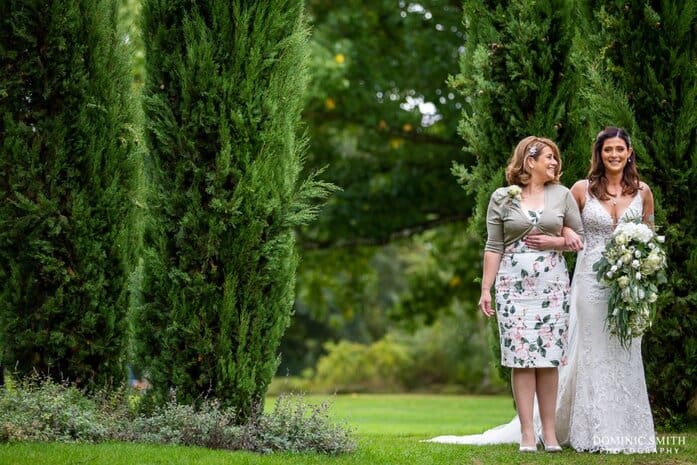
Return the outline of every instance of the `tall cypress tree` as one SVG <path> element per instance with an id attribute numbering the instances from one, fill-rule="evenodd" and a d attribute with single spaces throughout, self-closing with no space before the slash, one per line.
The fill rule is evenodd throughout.
<path id="1" fill-rule="evenodd" d="M 660 234 L 665 234 L 669 265 L 669 283 L 659 301 L 657 319 L 642 343 L 650 399 L 657 420 L 669 423 L 684 419 L 697 382 L 697 320 L 689 317 L 697 301 L 697 237 L 693 231 L 697 220 L 697 203 L 692 201 L 692 191 L 697 183 L 697 69 L 694 64 L 697 57 L 697 1 L 625 1 L 599 2 L 581 2 L 591 20 L 580 30 L 576 58 L 577 70 L 585 75 L 582 106 L 594 132 L 582 134 L 589 142 L 600 128 L 607 125 L 624 126 L 632 136 L 639 172 L 652 188 L 656 203 L 656 221 Z"/>
<path id="2" fill-rule="evenodd" d="M 143 34 L 146 47 L 146 81 L 144 89 L 148 142 L 155 167 L 154 183 L 157 187 L 149 203 L 154 220 L 148 239 L 143 294 L 144 304 L 139 317 L 139 357 L 154 387 L 151 391 L 154 401 L 164 401 L 173 387 L 179 399 L 188 403 L 208 394 L 237 409 L 239 422 L 247 419 L 261 402 L 278 363 L 277 347 L 290 318 L 294 297 L 294 281 L 297 259 L 293 228 L 311 218 L 316 211 L 316 199 L 327 195 L 332 186 L 300 176 L 304 140 L 296 136 L 306 80 L 306 32 L 300 0 L 274 0 L 269 2 L 164 0 L 148 0 L 143 7 Z"/>
<path id="3" fill-rule="evenodd" d="M 115 2 L 96 0 L 3 0 L 0 4 L 0 213 L 0 339 L 3 362 L 20 376 L 36 371 L 89 386 L 125 381 L 126 292 L 127 278 L 138 241 L 134 225 L 137 182 L 137 142 L 126 50 L 117 33 Z"/>
<path id="4" fill-rule="evenodd" d="M 537 2 L 515 1 L 511 2 L 466 0 L 463 5 L 466 36 L 465 51 L 461 58 L 460 74 L 451 79 L 451 85 L 465 96 L 468 102 L 459 129 L 465 143 L 464 150 L 475 155 L 476 163 L 471 167 L 455 164 L 453 171 L 466 190 L 477 195 L 475 213 L 469 222 L 483 242 L 486 236 L 485 215 L 490 195 L 498 187 L 504 185 L 504 169 L 512 151 L 519 140 L 528 135 L 548 136 L 561 146 L 564 171 L 568 173 L 567 162 L 574 159 L 574 147 L 567 151 L 574 131 L 568 122 L 577 82 L 569 71 L 570 64 L 568 58 L 574 33 L 570 18 L 570 3 L 565 1 Z M 492 347 L 496 355 L 495 359 L 500 361 L 498 339 L 493 337 Z M 506 369 L 501 374 L 507 379 Z"/>

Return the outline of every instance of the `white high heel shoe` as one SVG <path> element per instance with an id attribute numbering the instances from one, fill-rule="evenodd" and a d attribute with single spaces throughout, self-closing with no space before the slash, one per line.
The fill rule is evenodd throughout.
<path id="1" fill-rule="evenodd" d="M 542 433 L 541 435 L 540 433 L 538 436 L 539 441 L 542 445 L 545 451 L 551 453 L 562 452 L 562 447 L 559 445 L 546 445 L 543 439 Z"/>

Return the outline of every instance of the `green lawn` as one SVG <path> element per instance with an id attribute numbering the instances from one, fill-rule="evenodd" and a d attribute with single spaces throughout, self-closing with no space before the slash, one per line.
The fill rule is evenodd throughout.
<path id="1" fill-rule="evenodd" d="M 283 454 L 261 455 L 237 452 L 217 451 L 189 447 L 122 444 L 79 445 L 69 444 L 22 444 L 0 445 L 0 465 L 66 465 L 70 464 L 121 465 L 175 464 L 180 465 L 240 465 L 244 464 L 275 465 L 335 464 L 340 465 L 422 464 L 426 465 L 535 463 L 548 464 L 564 463 L 573 464 L 694 464 L 697 457 L 697 432 L 673 434 L 686 443 L 672 446 L 676 450 L 651 455 L 617 456 L 576 453 L 567 449 L 561 454 L 519 454 L 515 445 L 487 446 L 461 446 L 423 443 L 418 441 L 435 435 L 474 433 L 509 420 L 513 414 L 510 398 L 501 397 L 439 396 L 429 395 L 349 395 L 330 398 L 332 416 L 349 424 L 354 430 L 359 446 L 355 453 L 335 457 L 316 454 Z M 328 397 L 310 396 L 305 401 L 320 402 Z"/>

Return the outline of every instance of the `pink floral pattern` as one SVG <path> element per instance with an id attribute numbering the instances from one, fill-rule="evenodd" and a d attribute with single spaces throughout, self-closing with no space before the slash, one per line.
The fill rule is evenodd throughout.
<path id="1" fill-rule="evenodd" d="M 555 367 L 566 364 L 566 355 L 569 308 L 568 294 L 570 289 L 568 273 L 563 255 L 556 251 L 540 251 L 529 249 L 522 240 L 507 247 L 502 258 L 496 282 L 496 307 L 501 343 L 501 361 L 504 366 L 522 368 Z M 532 221 L 536 222 L 539 217 L 539 212 L 529 212 Z"/>

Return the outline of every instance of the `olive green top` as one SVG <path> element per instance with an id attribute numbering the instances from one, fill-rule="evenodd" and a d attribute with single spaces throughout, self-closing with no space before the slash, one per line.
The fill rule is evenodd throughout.
<path id="1" fill-rule="evenodd" d="M 583 227 L 578 207 L 569 189 L 559 184 L 546 184 L 544 191 L 544 207 L 537 225 L 533 224 L 527 213 L 521 208 L 520 199 L 513 196 L 514 192 L 509 192 L 511 186 L 499 188 L 492 194 L 487 211 L 487 228 L 488 236 L 484 250 L 502 254 L 507 246 L 528 235 L 536 227 L 541 233 L 553 236 L 560 236 L 563 226 L 569 227 L 579 234 L 583 236 Z"/>

